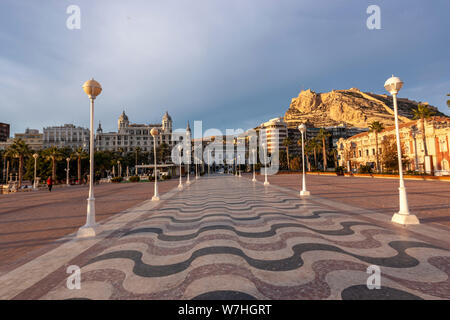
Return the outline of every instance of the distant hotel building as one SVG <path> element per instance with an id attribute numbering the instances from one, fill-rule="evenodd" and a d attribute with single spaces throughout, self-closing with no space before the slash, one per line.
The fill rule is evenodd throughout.
<path id="1" fill-rule="evenodd" d="M 0 123 L 0 142 L 6 142 L 10 135 L 10 125 L 5 123 Z"/>
<path id="2" fill-rule="evenodd" d="M 62 126 L 57 126 L 47 127 L 43 129 L 43 133 L 44 139 L 43 144 L 44 148 L 55 147 L 62 148 L 67 147 L 75 150 L 80 147 L 86 148 L 89 143 L 89 129 L 81 127 L 77 127 L 71 124 L 66 124 Z"/>
<path id="3" fill-rule="evenodd" d="M 288 137 L 288 133 L 287 126 L 282 117 L 278 117 L 280 118 L 275 118 L 268 121 L 262 124 L 255 129 L 259 134 L 260 140 L 259 144 L 262 145 L 264 142 L 267 146 L 267 152 L 271 154 L 276 146 L 280 150 L 284 150 L 287 148 L 283 145 L 283 141 Z"/>
<path id="4" fill-rule="evenodd" d="M 173 145 L 172 138 L 172 119 L 167 111 L 162 118 L 161 124 L 136 124 L 130 123 L 127 115 L 126 115 L 124 110 L 118 120 L 118 131 L 114 132 L 104 133 L 100 123 L 97 130 L 96 141 L 96 149 L 101 150 L 129 152 L 135 151 L 138 147 L 144 152 L 153 150 L 153 138 L 150 134 L 150 130 L 156 127 L 159 131 L 156 142 L 157 147 L 164 143 L 170 147 Z"/>
<path id="5" fill-rule="evenodd" d="M 437 175 L 450 175 L 450 118 L 446 117 L 433 117 L 425 121 L 425 135 L 428 157 L 425 157 L 423 141 L 423 134 L 421 131 L 421 120 L 407 122 L 399 125 L 400 129 L 400 137 L 405 153 L 409 160 L 406 170 L 433 172 Z M 376 144 L 375 133 L 366 132 L 358 134 L 347 139 L 339 139 L 338 144 L 339 164 L 353 171 L 357 170 L 360 165 L 369 165 L 376 169 Z M 378 138 L 379 158 L 381 163 L 383 153 L 382 142 L 389 137 L 395 141 L 395 126 L 390 126 L 378 134 Z"/>
<path id="6" fill-rule="evenodd" d="M 38 132 L 40 131 L 36 129 L 26 129 L 25 133 L 16 133 L 13 138 L 9 138 L 4 142 L 0 142 L 0 150 L 4 150 L 14 143 L 15 138 L 16 139 L 22 139 L 30 148 L 31 149 L 37 151 L 37 150 L 41 150 L 43 147 L 43 134 Z"/>

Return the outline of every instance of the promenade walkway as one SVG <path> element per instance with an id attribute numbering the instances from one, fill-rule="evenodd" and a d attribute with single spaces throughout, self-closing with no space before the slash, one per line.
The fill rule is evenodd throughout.
<path id="1" fill-rule="evenodd" d="M 1 276 L 0 299 L 6 299 L 235 299 L 450 299 L 450 230 L 429 225 L 403 227 L 391 224 L 386 215 L 315 197 L 301 199 L 296 192 L 277 186 L 264 187 L 260 182 L 224 175 L 201 178 L 181 191 L 175 189 L 165 194 L 159 203 L 147 201 L 129 211 L 100 224 L 101 235 L 94 239 L 69 241 L 26 264 Z M 69 290 L 66 285 L 68 275 L 67 268 L 72 265 L 81 267 L 81 289 Z M 381 289 L 369 290 L 366 285 L 368 277 L 367 268 L 372 265 L 378 266 L 381 271 Z"/>

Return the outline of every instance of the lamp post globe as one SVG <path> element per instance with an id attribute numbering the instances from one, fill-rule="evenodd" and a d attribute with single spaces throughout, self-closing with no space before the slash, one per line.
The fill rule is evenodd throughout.
<path id="1" fill-rule="evenodd" d="M 86 224 L 79 229 L 77 233 L 77 238 L 95 237 L 97 233 L 96 229 L 97 225 L 95 219 L 95 209 L 94 186 L 93 182 L 94 176 L 94 101 L 98 95 L 102 92 L 102 88 L 99 82 L 98 82 L 92 78 L 84 83 L 82 87 L 84 91 L 88 96 L 90 100 L 90 137 L 89 150 L 90 158 L 89 191 L 89 196 L 87 200 L 87 215 Z"/>
<path id="2" fill-rule="evenodd" d="M 151 136 L 153 137 L 154 161 L 154 173 L 155 177 L 154 190 L 154 194 L 152 198 L 152 201 L 158 201 L 160 200 L 158 191 L 157 180 L 158 175 L 157 170 L 157 165 L 156 146 L 156 137 L 157 137 L 159 133 L 157 129 L 156 128 L 152 128 L 150 131 Z"/>
<path id="3" fill-rule="evenodd" d="M 34 162 L 34 176 L 33 185 L 33 189 L 36 189 L 36 174 L 37 160 L 39 156 L 37 153 L 35 153 L 33 154 Z"/>
<path id="4" fill-rule="evenodd" d="M 418 224 L 420 223 L 418 219 L 415 215 L 411 215 L 409 211 L 407 199 L 407 195 L 403 177 L 402 158 L 401 143 L 400 138 L 398 116 L 397 96 L 398 92 L 402 89 L 404 83 L 400 78 L 393 76 L 386 81 L 384 86 L 387 91 L 393 96 L 394 112 L 395 118 L 396 140 L 397 144 L 397 151 L 399 174 L 399 212 L 395 214 L 392 218 L 392 222 L 404 225 L 414 224 Z"/>

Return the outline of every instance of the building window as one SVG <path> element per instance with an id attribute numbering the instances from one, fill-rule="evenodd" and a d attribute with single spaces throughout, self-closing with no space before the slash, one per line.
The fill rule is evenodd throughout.
<path id="1" fill-rule="evenodd" d="M 362 153 L 360 149 L 359 152 L 359 157 L 362 157 Z"/>

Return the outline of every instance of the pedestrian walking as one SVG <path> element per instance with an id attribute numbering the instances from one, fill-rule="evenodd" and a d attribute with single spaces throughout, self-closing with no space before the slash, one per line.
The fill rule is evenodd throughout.
<path id="1" fill-rule="evenodd" d="M 47 179 L 47 183 L 49 192 L 51 192 L 52 188 L 53 182 L 51 177 L 50 177 Z"/>

